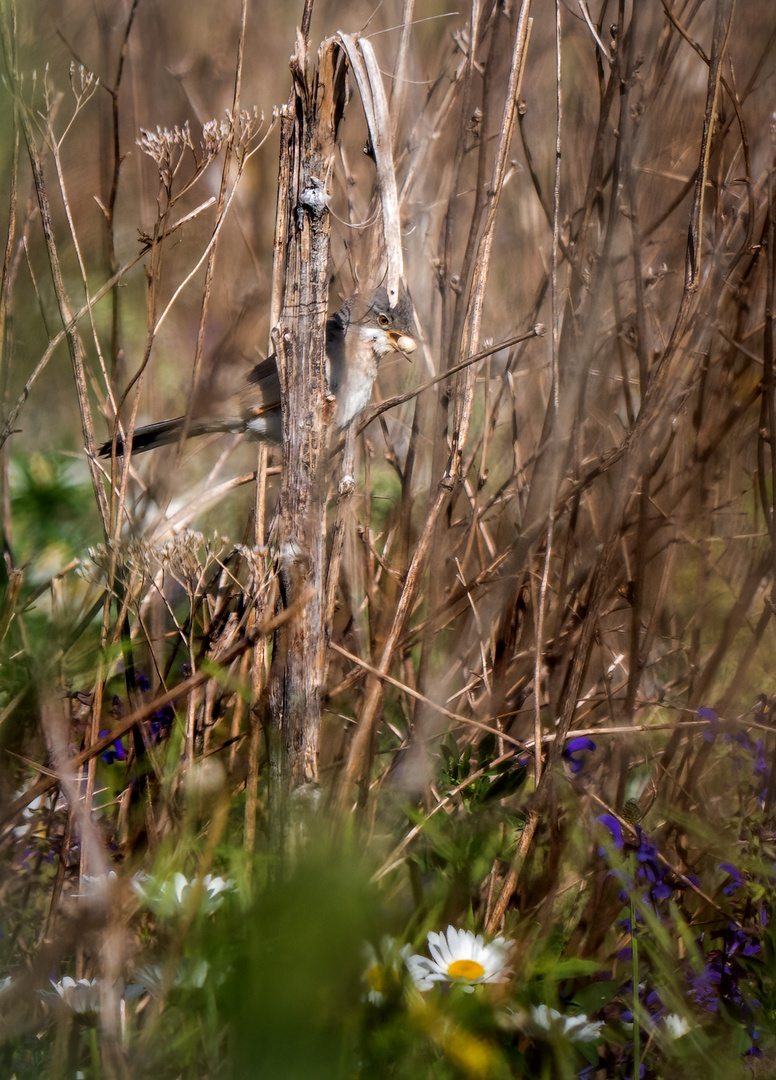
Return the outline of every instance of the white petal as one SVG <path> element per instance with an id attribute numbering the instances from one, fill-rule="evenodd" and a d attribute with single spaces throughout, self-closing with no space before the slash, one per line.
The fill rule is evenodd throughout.
<path id="1" fill-rule="evenodd" d="M 439 973 L 434 971 L 432 962 L 425 957 L 416 954 L 406 958 L 405 962 L 410 975 L 419 990 L 427 990 L 432 988 L 434 982 L 444 977 Z"/>
<path id="2" fill-rule="evenodd" d="M 450 951 L 442 934 L 438 934 L 430 931 L 427 938 L 429 950 L 432 956 L 441 969 L 447 970 L 452 962 Z"/>
<path id="3" fill-rule="evenodd" d="M 173 879 L 176 898 L 179 905 L 183 903 L 183 894 L 188 884 L 186 877 L 181 872 L 176 872 Z"/>

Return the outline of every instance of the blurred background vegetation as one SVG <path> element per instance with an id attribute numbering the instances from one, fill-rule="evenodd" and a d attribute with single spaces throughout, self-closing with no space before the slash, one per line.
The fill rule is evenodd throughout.
<path id="1" fill-rule="evenodd" d="M 282 604 L 273 534 L 278 452 L 265 475 L 254 444 L 221 436 L 135 458 L 119 514 L 120 472 L 90 470 L 81 418 L 88 399 L 96 445 L 111 436 L 117 401 L 126 423 L 138 387 L 138 424 L 199 409 L 268 352 L 278 165 L 276 110 L 289 99 L 289 62 L 302 12 L 287 3 L 247 3 L 240 105 L 246 111 L 240 144 L 233 110 L 241 4 L 144 0 L 3 0 L 0 153 L 2 412 L 0 475 L 4 551 L 0 633 L 0 1066 L 8 1077 L 619 1077 L 775 1075 L 774 910 L 776 743 L 773 733 L 776 431 L 773 324 L 776 271 L 776 16 L 768 4 L 678 0 L 535 4 L 518 98 L 506 93 L 522 4 L 477 0 L 461 11 L 431 0 L 313 4 L 310 49 L 338 30 L 370 37 L 390 96 L 406 271 L 422 343 L 410 367 L 402 358 L 382 364 L 375 398 L 407 391 L 484 349 L 487 357 L 375 419 L 360 436 L 355 497 L 338 501 L 332 460 L 331 523 L 345 537 L 330 630 L 317 782 L 273 802 L 272 634 L 250 635 Z M 514 939 L 514 980 L 476 994 L 419 991 L 398 974 L 380 1009 L 368 1000 L 363 944 L 389 935 L 414 950 L 449 923 Z M 346 109 L 331 192 L 331 308 L 363 277 L 378 231 L 366 127 L 356 93 Z M 519 1018 L 540 1004 L 602 1025 L 598 1043 L 579 1047 L 559 1028 L 541 1037 Z M 75 313 L 99 294 L 77 323 L 86 379 L 80 409 L 52 265 Z M 74 1009 L 61 994 L 63 977 L 97 980 L 89 1009 Z M 207 282 L 204 256 L 213 235 L 222 180 L 230 197 Z M 161 906 L 144 873 L 171 899 L 176 873 L 190 881 L 185 902 Z M 56 256 L 43 240 L 41 191 L 47 197 Z M 605 812 L 626 831 L 619 847 L 597 818 Z M 215 118 L 226 133 L 206 149 L 202 129 Z M 208 903 L 208 873 L 225 889 Z"/>

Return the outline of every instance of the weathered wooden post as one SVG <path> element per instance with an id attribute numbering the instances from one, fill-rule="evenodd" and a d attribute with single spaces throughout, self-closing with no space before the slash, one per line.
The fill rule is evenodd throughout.
<path id="1" fill-rule="evenodd" d="M 279 188 L 276 226 L 272 321 L 282 399 L 283 461 L 278 544 L 284 604 L 299 604 L 298 612 L 277 638 L 270 686 L 272 774 L 275 793 L 317 781 L 322 687 L 325 653 L 325 585 L 327 466 L 327 435 L 332 409 L 326 395 L 325 330 L 328 301 L 329 222 L 327 184 L 332 170 L 337 130 L 345 102 L 346 59 L 339 45 L 331 38 L 320 46 L 316 70 L 310 67 L 306 34 L 300 31 L 292 60 L 293 90 L 281 116 Z"/>

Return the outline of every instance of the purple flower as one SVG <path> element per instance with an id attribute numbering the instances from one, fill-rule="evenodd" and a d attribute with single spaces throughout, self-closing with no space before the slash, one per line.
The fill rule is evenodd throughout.
<path id="1" fill-rule="evenodd" d="M 101 755 L 102 759 L 107 765 L 111 765 L 116 761 L 125 761 L 128 755 L 120 736 L 110 746 L 105 749 Z M 110 733 L 107 729 L 99 733 L 100 738 Z"/>
<path id="2" fill-rule="evenodd" d="M 691 990 L 697 1004 L 711 1012 L 716 1012 L 718 1008 L 718 1002 L 717 991 L 722 979 L 722 974 L 719 968 L 719 963 L 715 960 L 707 964 L 701 973 L 690 980 Z"/>
<path id="3" fill-rule="evenodd" d="M 697 714 L 700 718 L 708 721 L 710 726 L 703 732 L 703 737 L 706 742 L 714 742 L 719 729 L 719 718 L 714 710 L 707 708 L 699 708 Z"/>
<path id="4" fill-rule="evenodd" d="M 637 823 L 634 827 L 637 833 L 639 844 L 636 854 L 639 862 L 647 862 L 656 858 L 658 853 L 656 844 L 644 833 L 641 825 Z"/>
<path id="5" fill-rule="evenodd" d="M 755 759 L 753 767 L 753 775 L 755 779 L 756 794 L 761 808 L 763 808 L 765 801 L 770 778 L 770 767 L 766 756 L 764 743 L 762 739 L 758 739 L 755 748 Z"/>
<path id="6" fill-rule="evenodd" d="M 706 964 L 702 972 L 690 979 L 690 988 L 697 1004 L 711 1012 L 718 1012 L 721 1000 L 729 1010 L 733 1010 L 740 1016 L 751 1015 L 751 1011 L 760 1007 L 758 1000 L 751 996 L 746 996 L 739 985 L 746 972 L 733 954 L 740 946 L 740 942 L 736 940 L 738 932 L 726 930 L 719 935 L 723 940 L 723 950 L 710 950 L 706 955 Z"/>
<path id="7" fill-rule="evenodd" d="M 750 1046 L 745 1052 L 744 1056 L 747 1056 L 759 1058 L 763 1058 L 763 1051 L 754 1043 L 760 1038 L 760 1033 L 758 1029 L 750 1025 L 747 1028 L 747 1033 L 752 1041 Z"/>
<path id="8" fill-rule="evenodd" d="M 739 870 L 732 863 L 720 863 L 719 870 L 729 875 L 733 880 L 728 883 L 723 889 L 723 895 L 728 896 L 733 896 L 738 888 L 744 885 L 744 880 Z"/>
<path id="9" fill-rule="evenodd" d="M 619 850 L 623 850 L 624 846 L 624 841 L 621 823 L 612 815 L 608 814 L 604 814 L 597 817 L 597 821 L 610 830 L 614 842 L 614 846 Z M 605 849 L 599 849 L 600 854 L 605 854 Z"/>
<path id="10" fill-rule="evenodd" d="M 611 814 L 603 814 L 596 819 L 608 828 L 612 834 L 615 849 L 622 850 L 626 849 L 634 853 L 636 862 L 635 879 L 631 880 L 620 871 L 615 871 L 624 888 L 620 894 L 621 902 L 627 903 L 629 894 L 637 888 L 647 887 L 641 898 L 643 905 L 656 909 L 658 902 L 669 898 L 676 886 L 672 878 L 670 868 L 661 862 L 656 845 L 644 832 L 639 823 L 633 827 L 638 841 L 625 840 L 620 822 Z M 599 847 L 599 855 L 606 857 L 608 853 L 606 847 Z"/>
<path id="11" fill-rule="evenodd" d="M 761 945 L 756 936 L 738 928 L 735 923 L 731 923 L 729 927 L 729 936 L 728 934 L 729 945 L 728 954 L 732 956 L 738 953 L 744 956 L 754 956 L 759 954 Z"/>
<path id="12" fill-rule="evenodd" d="M 171 707 L 168 705 L 157 711 L 150 720 L 150 730 L 155 742 L 159 742 L 164 734 L 168 731 L 174 719 L 174 713 Z"/>
<path id="13" fill-rule="evenodd" d="M 648 899 L 654 903 L 660 900 L 667 899 L 671 896 L 673 889 L 664 879 L 655 883 L 649 894 Z"/>
<path id="14" fill-rule="evenodd" d="M 578 773 L 583 770 L 585 766 L 585 762 L 573 756 L 583 751 L 595 752 L 596 746 L 595 742 L 588 737 L 577 737 L 568 741 L 563 750 L 563 758 L 569 765 L 570 771 L 574 774 Z"/>
<path id="15" fill-rule="evenodd" d="M 658 992 L 653 990 L 647 994 L 645 1002 L 648 1011 L 653 1020 L 657 1021 L 661 1019 L 665 1012 L 665 1008 Z"/>

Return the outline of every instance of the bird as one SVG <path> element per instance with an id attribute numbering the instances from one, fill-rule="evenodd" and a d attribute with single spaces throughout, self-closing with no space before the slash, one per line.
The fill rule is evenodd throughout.
<path id="1" fill-rule="evenodd" d="M 380 359 L 391 352 L 410 354 L 416 349 L 416 342 L 412 334 L 414 307 L 408 290 L 402 285 L 396 305 L 391 308 L 386 288 L 380 286 L 366 298 L 354 294 L 326 322 L 326 373 L 328 389 L 334 400 L 334 424 L 338 430 L 345 430 L 369 403 Z M 280 388 L 275 354 L 256 364 L 249 373 L 241 389 L 212 416 L 194 417 L 188 423 L 187 438 L 213 433 L 247 433 L 256 440 L 278 445 L 282 439 Z M 186 423 L 186 416 L 179 416 L 135 429 L 132 440 L 132 452 L 141 452 L 178 441 Z M 110 457 L 113 451 L 113 440 L 107 440 L 98 450 L 99 457 Z M 124 453 L 124 439 L 118 436 L 115 443 L 117 456 Z"/>

